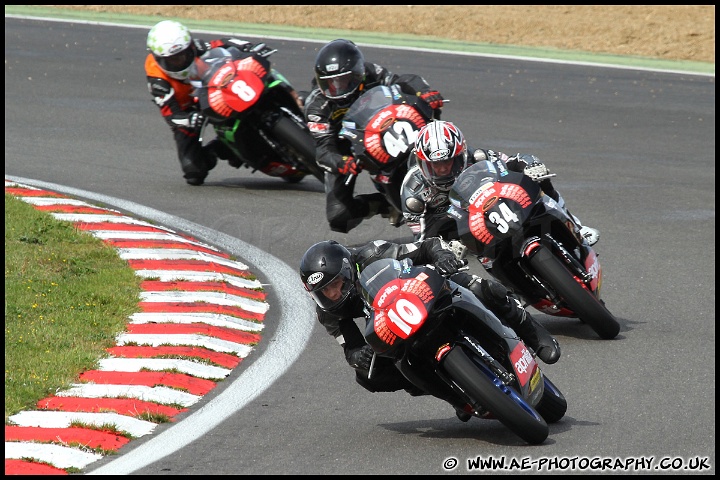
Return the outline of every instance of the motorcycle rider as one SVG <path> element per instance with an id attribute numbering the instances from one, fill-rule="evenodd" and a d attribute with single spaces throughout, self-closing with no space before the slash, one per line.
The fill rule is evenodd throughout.
<path id="1" fill-rule="evenodd" d="M 443 394 L 436 392 L 424 392 L 404 377 L 388 357 L 376 357 L 371 378 L 367 377 L 374 351 L 366 342 L 354 319 L 365 317 L 364 304 L 357 285 L 358 273 L 374 261 L 384 258 L 401 259 L 410 258 L 414 264 L 433 264 L 438 271 L 469 290 L 504 323 L 512 328 L 545 363 L 552 364 L 557 362 L 561 354 L 560 347 L 556 339 L 531 317 L 516 298 L 510 296 L 506 288 L 497 281 L 458 271 L 466 263 L 458 259 L 445 241 L 438 237 L 431 238 L 406 244 L 391 243 L 383 240 L 376 240 L 361 246 L 348 248 L 333 240 L 319 242 L 311 246 L 302 257 L 299 270 L 303 285 L 315 301 L 318 320 L 342 347 L 347 363 L 356 370 L 356 382 L 371 392 L 386 392 L 404 389 L 412 395 L 432 394 L 444 399 Z M 461 406 L 456 406 L 458 417 L 465 422 L 471 417 Z"/>
<path id="2" fill-rule="evenodd" d="M 538 182 L 543 192 L 551 197 L 573 218 L 580 228 L 580 232 L 590 245 L 597 243 L 600 234 L 598 230 L 581 224 L 580 220 L 568 211 L 564 201 L 547 176 L 549 172 L 546 166 L 534 155 L 519 153 L 513 156 L 491 150 L 469 148 L 463 134 L 457 126 L 451 122 L 436 120 L 425 125 L 419 132 L 410 160 L 415 162 L 404 178 L 401 189 L 401 204 L 404 217 L 413 234 L 415 239 L 421 239 L 428 235 L 441 236 L 447 240 L 451 240 L 454 223 L 445 213 L 449 205 L 449 193 L 457 177 L 466 167 L 479 161 L 500 159 L 505 162 L 509 170 L 523 173 Z"/>
<path id="3" fill-rule="evenodd" d="M 318 164 L 325 169 L 326 215 L 332 231 L 346 233 L 361 223 L 363 219 L 379 214 L 390 219 L 391 225 L 400 226 L 403 220 L 402 214 L 394 208 L 380 191 L 370 194 L 354 195 L 356 176 L 364 169 L 353 156 L 348 142 L 338 136 L 344 115 L 355 100 L 365 91 L 376 86 L 398 84 L 403 92 L 419 96 L 429 104 L 438 119 L 443 105 L 443 97 L 438 91 L 431 89 L 428 83 L 420 76 L 412 74 L 396 75 L 380 65 L 366 61 L 362 52 L 351 40 L 336 39 L 323 46 L 317 54 L 314 69 L 313 89 L 305 99 L 305 119 L 315 139 Z"/>
<path id="4" fill-rule="evenodd" d="M 164 20 L 153 26 L 147 35 L 147 48 L 149 52 L 146 58 L 145 67 L 148 89 L 161 114 L 170 127 L 174 137 L 179 161 L 187 183 L 191 185 L 202 185 L 210 170 L 216 166 L 218 158 L 229 160 L 231 165 L 239 168 L 241 161 L 216 138 L 206 145 L 201 144 L 200 133 L 205 119 L 191 95 L 193 87 L 190 83 L 190 76 L 195 59 L 214 47 L 235 47 L 242 51 L 248 51 L 255 46 L 246 41 L 235 38 L 225 38 L 206 41 L 194 38 L 184 24 L 171 20 Z"/>

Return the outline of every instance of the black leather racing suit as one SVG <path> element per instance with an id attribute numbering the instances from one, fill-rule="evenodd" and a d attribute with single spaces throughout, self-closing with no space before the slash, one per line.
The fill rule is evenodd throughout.
<path id="1" fill-rule="evenodd" d="M 411 230 L 415 240 L 433 236 L 439 236 L 447 241 L 457 239 L 457 228 L 454 220 L 446 214 L 449 204 L 449 190 L 440 189 L 429 181 L 422 173 L 413 154 L 410 161 L 414 164 L 405 176 L 401 188 L 401 206 L 405 222 Z M 504 162 L 509 170 L 522 173 L 527 165 L 526 161 L 522 160 L 521 154 L 510 156 L 502 152 L 496 152 L 492 150 L 467 148 L 472 154 L 468 156 L 468 166 L 480 161 L 500 159 Z M 539 183 L 543 191 L 557 201 L 564 209 L 564 202 L 548 178 Z"/>
<path id="2" fill-rule="evenodd" d="M 348 248 L 352 256 L 352 260 L 359 272 L 376 260 L 383 258 L 403 259 L 408 258 L 415 264 L 434 264 L 441 260 L 456 256 L 443 240 L 435 236 L 424 240 L 406 244 L 391 243 L 383 240 L 377 240 L 359 247 Z M 357 291 L 355 296 L 347 300 L 340 311 L 332 313 L 317 307 L 318 320 L 343 348 L 346 360 L 350 363 L 351 353 L 367 345 L 363 334 L 355 322 L 356 317 L 365 319 L 364 303 Z M 507 290 L 499 282 L 482 278 L 459 271 L 450 278 L 457 283 L 470 289 L 483 303 L 504 322 L 510 324 L 519 322 L 524 318 L 525 312 L 519 304 L 507 297 Z M 423 394 L 396 369 L 392 360 L 385 357 L 376 357 L 372 378 L 368 380 L 368 370 L 356 369 L 356 381 L 370 392 L 406 390 L 412 394 Z"/>
<path id="3" fill-rule="evenodd" d="M 316 142 L 316 158 L 319 165 L 325 169 L 326 214 L 331 230 L 346 233 L 361 223 L 364 218 L 368 218 L 376 214 L 388 214 L 391 205 L 380 191 L 370 194 L 354 195 L 356 177 L 352 177 L 346 186 L 347 175 L 340 174 L 338 170 L 344 163 L 343 157 L 352 156 L 349 143 L 338 136 L 343 118 L 354 100 L 358 98 L 364 91 L 379 85 L 398 84 L 403 92 L 411 94 L 424 93 L 430 90 L 428 83 L 420 76 L 412 74 L 397 75 L 377 64 L 365 62 L 366 75 L 354 97 L 339 103 L 326 97 L 319 88 L 314 88 L 305 100 L 305 119 Z M 399 191 L 401 178 L 399 178 L 396 192 Z"/>

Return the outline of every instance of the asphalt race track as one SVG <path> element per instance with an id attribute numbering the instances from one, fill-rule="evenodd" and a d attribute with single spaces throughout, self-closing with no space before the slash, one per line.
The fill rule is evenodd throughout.
<path id="1" fill-rule="evenodd" d="M 184 183 L 169 131 L 147 93 L 143 69 L 146 29 L 5 18 L 5 174 L 102 196 L 108 206 L 130 212 L 130 206 L 143 206 L 148 215 L 162 212 L 177 228 L 231 252 L 257 274 L 269 296 L 262 342 L 229 376 L 173 424 L 161 424 L 153 434 L 124 445 L 119 454 L 94 463 L 88 473 L 157 475 L 298 474 L 430 474 L 483 472 L 474 459 L 516 460 L 518 466 L 501 473 L 715 473 L 715 76 L 612 68 L 587 64 L 551 63 L 363 46 L 366 57 L 396 72 L 419 72 L 449 100 L 442 118 L 457 122 L 472 145 L 538 155 L 557 176 L 554 183 L 576 216 L 602 232 L 597 246 L 604 274 L 603 298 L 622 325 L 618 338 L 606 342 L 577 320 L 535 315 L 560 341 L 564 353 L 559 363 L 542 368 L 568 399 L 568 412 L 542 445 L 529 447 L 496 421 L 459 422 L 450 406 L 434 398 L 409 396 L 404 392 L 371 394 L 358 386 L 338 347 L 319 324 L 306 324 L 308 301 L 287 302 L 305 292 L 282 273 L 295 270 L 306 248 L 325 238 L 355 245 L 378 238 L 405 242 L 411 238 L 407 227 L 394 228 L 376 217 L 347 234 L 332 233 L 325 222 L 323 186 L 310 177 L 295 185 L 221 163 L 210 174 L 203 187 L 190 187 Z M 262 367 L 274 338 L 291 339 L 293 317 L 306 331 L 298 335 L 298 356 L 288 355 L 287 368 L 258 379 L 256 394 L 244 397 L 194 437 L 182 425 L 185 418 L 216 410 L 213 402 L 226 400 L 249 376 L 243 375 Z M 266 42 L 278 50 L 270 60 L 299 90 L 308 89 L 318 42 L 277 39 Z M 170 450 L 153 438 L 188 438 Z M 361 177 L 358 190 L 370 190 L 370 180 Z"/>

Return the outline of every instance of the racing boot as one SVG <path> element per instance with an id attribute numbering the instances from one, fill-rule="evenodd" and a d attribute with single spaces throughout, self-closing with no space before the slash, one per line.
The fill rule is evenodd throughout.
<path id="1" fill-rule="evenodd" d="M 223 142 L 216 138 L 211 141 L 206 145 L 203 148 L 212 153 L 219 159 L 228 161 L 229 165 L 235 168 L 239 168 L 244 164 L 243 160 L 239 157 Z"/>
<path id="2" fill-rule="evenodd" d="M 536 355 L 547 364 L 554 364 L 560 359 L 561 351 L 559 344 L 555 338 L 524 309 L 519 307 L 521 313 L 519 321 L 517 316 L 513 317 L 512 321 L 508 318 L 506 321 L 526 344 L 535 351 Z"/>
<path id="3" fill-rule="evenodd" d="M 395 207 L 390 206 L 389 211 L 386 215 L 382 215 L 383 218 L 388 218 L 390 226 L 399 227 L 405 223 L 405 219 L 402 213 L 394 208 Z"/>
<path id="4" fill-rule="evenodd" d="M 589 245 L 592 246 L 596 244 L 599 240 L 600 234 L 598 230 L 590 227 L 581 225 L 580 230 L 581 235 L 585 238 Z"/>
<path id="5" fill-rule="evenodd" d="M 581 235 L 587 242 L 589 246 L 593 246 L 599 241 L 600 233 L 597 229 L 583 225 L 579 219 L 567 209 L 564 200 L 557 190 L 555 190 L 549 178 L 539 183 L 544 193 L 548 195 L 555 200 L 559 204 L 578 226 Z"/>
<path id="6" fill-rule="evenodd" d="M 390 204 L 390 203 L 386 198 L 382 197 L 380 201 L 372 201 L 368 204 L 370 205 L 369 214 L 364 218 L 368 218 L 377 214 L 384 218 L 388 219 L 391 226 L 398 227 L 405 223 L 405 219 L 403 213 Z"/>
<path id="7" fill-rule="evenodd" d="M 457 283 L 466 284 L 471 291 L 495 314 L 508 326 L 513 329 L 528 346 L 533 349 L 538 357 L 547 364 L 554 364 L 559 360 L 561 352 L 560 347 L 556 339 L 523 308 L 521 302 L 513 296 L 508 294 L 506 287 L 494 279 L 482 279 L 476 276 L 467 276 L 472 280 L 463 282 L 461 272 L 452 277 L 458 278 Z"/>
<path id="8" fill-rule="evenodd" d="M 472 407 L 468 404 L 465 404 L 467 405 L 463 408 L 461 408 L 456 406 L 454 407 L 455 409 L 456 415 L 459 420 L 463 422 L 467 422 L 472 418 L 472 414 L 467 411 L 467 410 L 471 410 Z"/>
<path id="9" fill-rule="evenodd" d="M 388 218 L 389 213 L 392 208 L 386 198 L 380 193 L 375 193 L 371 194 L 367 194 L 362 197 L 366 201 L 368 210 L 364 217 L 365 219 L 369 219 L 377 215 L 380 215 L 384 218 Z"/>
<path id="10" fill-rule="evenodd" d="M 566 210 L 567 212 L 577 225 L 579 228 L 581 236 L 586 240 L 589 246 L 595 245 L 598 241 L 600 237 L 600 233 L 597 229 L 583 225 L 579 219 L 568 210 Z"/>

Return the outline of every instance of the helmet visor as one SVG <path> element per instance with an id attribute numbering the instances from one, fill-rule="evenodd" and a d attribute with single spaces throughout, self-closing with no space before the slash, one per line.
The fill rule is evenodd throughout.
<path id="1" fill-rule="evenodd" d="M 429 162 L 427 162 L 427 168 L 430 178 L 435 178 L 437 179 L 451 176 L 453 169 L 454 159 L 448 159 L 448 160 Z"/>
<path id="2" fill-rule="evenodd" d="M 318 78 L 318 84 L 324 95 L 331 99 L 342 98 L 354 92 L 357 88 L 362 80 L 362 76 L 352 71 L 341 73 L 341 74 L 329 76 L 322 76 Z"/>
<path id="3" fill-rule="evenodd" d="M 192 63 L 195 56 L 192 48 L 186 48 L 186 49 L 172 56 L 162 57 L 155 55 L 157 61 L 161 68 L 168 72 L 180 72 L 188 68 Z"/>
<path id="4" fill-rule="evenodd" d="M 348 297 L 351 293 L 354 287 L 354 282 L 351 268 L 349 262 L 344 261 L 341 271 L 331 280 L 323 284 L 323 286 L 310 291 L 311 294 L 317 305 L 326 310 L 332 310 L 340 306 Z"/>
<path id="5" fill-rule="evenodd" d="M 420 167 L 423 174 L 428 180 L 438 187 L 443 189 L 451 187 L 458 175 L 462 172 L 466 165 L 466 155 L 462 154 L 446 160 L 430 161 L 419 161 Z"/>

